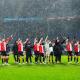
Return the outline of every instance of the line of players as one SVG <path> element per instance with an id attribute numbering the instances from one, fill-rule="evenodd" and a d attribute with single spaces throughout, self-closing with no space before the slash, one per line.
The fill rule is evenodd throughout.
<path id="1" fill-rule="evenodd" d="M 26 63 L 32 63 L 33 61 L 32 62 L 33 53 L 34 51 L 35 59 L 35 63 L 51 63 L 49 62 L 55 63 L 53 62 L 57 63 L 61 63 L 61 56 L 63 51 L 65 51 L 66 54 L 67 52 L 68 58 L 68 62 L 70 63 L 72 62 L 73 54 L 73 50 L 74 52 L 74 62 L 78 63 L 78 58 L 80 49 L 79 44 L 80 46 L 79 41 L 74 42 L 69 40 L 70 39 L 65 39 L 61 41 L 61 39 L 60 41 L 58 37 L 56 40 L 50 41 L 47 36 L 45 40 L 44 41 L 42 37 L 39 41 L 36 37 L 34 40 L 34 44 L 32 45 L 29 39 L 27 38 L 25 42 L 21 42 L 23 41 L 20 39 L 18 39 L 18 40 L 14 42 L 12 49 L 12 52 L 14 56 L 15 63 L 21 63 L 21 56 L 22 58 L 22 62 L 24 65 L 25 59 L 24 55 L 26 55 Z M 10 46 L 9 48 L 8 43 L 14 38 L 11 36 L 6 39 L 2 39 L 2 41 L 0 41 L 0 50 L 1 54 L 2 64 L 8 64 L 9 56 Z M 54 62 L 53 56 L 55 57 L 55 61 Z M 65 47 L 62 46 L 65 45 Z"/>

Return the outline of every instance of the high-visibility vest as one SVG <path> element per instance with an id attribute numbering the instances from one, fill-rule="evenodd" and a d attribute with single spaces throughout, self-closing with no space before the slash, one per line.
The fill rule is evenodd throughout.
<path id="1" fill-rule="evenodd" d="M 66 46 L 66 51 L 72 51 L 72 44 L 71 43 L 67 43 Z"/>
<path id="2" fill-rule="evenodd" d="M 43 45 L 39 45 L 39 51 L 40 53 L 44 53 L 44 49 Z"/>
<path id="3" fill-rule="evenodd" d="M 18 52 L 23 52 L 23 43 L 22 42 L 18 42 Z"/>
<path id="4" fill-rule="evenodd" d="M 79 52 L 79 44 L 76 44 L 75 42 L 74 46 L 74 50 L 75 52 Z"/>
<path id="5" fill-rule="evenodd" d="M 8 44 L 4 41 L 2 41 L 1 44 L 1 51 L 6 51 L 6 44 Z"/>

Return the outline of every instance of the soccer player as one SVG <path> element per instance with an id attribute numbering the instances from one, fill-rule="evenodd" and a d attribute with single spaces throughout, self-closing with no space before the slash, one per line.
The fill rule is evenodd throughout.
<path id="1" fill-rule="evenodd" d="M 34 47 L 33 47 L 35 55 L 35 63 L 38 63 L 39 55 L 39 45 L 38 40 L 39 39 L 35 38 L 34 43 Z"/>
<path id="2" fill-rule="evenodd" d="M 13 45 L 13 48 L 12 49 L 14 57 L 15 63 L 18 63 L 18 48 L 17 41 L 15 41 Z"/>
<path id="3" fill-rule="evenodd" d="M 39 46 L 39 51 L 40 63 L 45 63 L 45 59 L 44 50 L 44 46 L 42 40 L 43 42 L 43 38 L 42 38 L 40 43 Z M 42 60 L 43 60 L 43 61 L 42 62 Z"/>
<path id="4" fill-rule="evenodd" d="M 0 40 L 0 59 L 1 57 L 1 44 L 2 42 L 0 38 Z"/>
<path id="5" fill-rule="evenodd" d="M 77 63 L 78 63 L 78 60 L 79 50 L 80 52 L 79 47 L 79 41 L 77 41 L 76 43 L 75 41 L 74 48 L 74 53 L 75 51 L 74 58 L 74 62 Z"/>
<path id="6" fill-rule="evenodd" d="M 53 62 L 53 56 L 54 54 L 53 49 L 54 43 L 50 42 L 49 48 L 50 52 L 51 60 L 52 58 L 52 64 Z M 50 58 L 49 61 L 50 63 Z"/>
<path id="7" fill-rule="evenodd" d="M 6 45 L 6 54 L 8 55 L 6 56 L 7 62 L 8 63 L 8 60 L 9 60 L 10 48 L 9 44 Z M 8 65 L 9 65 L 9 64 Z"/>
<path id="8" fill-rule="evenodd" d="M 23 48 L 23 44 L 21 39 L 18 39 L 17 43 L 18 49 L 18 60 L 20 65 L 21 61 L 20 57 L 22 57 L 22 62 L 24 65 L 24 59 Z"/>
<path id="9" fill-rule="evenodd" d="M 70 42 L 68 38 L 66 41 L 66 50 L 68 54 L 68 63 L 72 63 L 72 43 L 71 40 Z"/>
<path id="10" fill-rule="evenodd" d="M 50 50 L 49 46 L 50 42 L 48 39 L 45 39 L 45 46 L 46 58 L 46 62 L 47 64 L 50 60 Z"/>
<path id="11" fill-rule="evenodd" d="M 33 45 L 32 47 L 31 43 L 30 40 L 26 41 L 25 46 L 26 58 L 26 63 L 29 63 L 29 59 L 30 59 L 30 63 L 32 63 L 32 51 Z"/>
<path id="12" fill-rule="evenodd" d="M 2 64 L 4 64 L 4 63 L 8 65 L 9 55 L 7 52 L 8 50 L 7 51 L 8 47 L 8 44 L 11 39 L 12 41 L 12 35 L 6 39 L 2 39 L 1 44 L 1 52 Z"/>

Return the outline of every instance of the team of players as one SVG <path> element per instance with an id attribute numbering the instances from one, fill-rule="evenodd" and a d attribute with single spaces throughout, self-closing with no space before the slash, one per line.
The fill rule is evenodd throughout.
<path id="1" fill-rule="evenodd" d="M 18 64 L 23 63 L 24 65 L 25 61 L 25 57 L 23 56 L 26 56 L 26 63 L 31 63 L 33 62 L 32 59 L 33 61 L 32 57 L 35 56 L 35 63 L 51 63 L 49 62 L 55 63 L 53 62 L 57 63 L 61 63 L 61 56 L 64 50 L 66 54 L 67 52 L 68 58 L 68 62 L 70 63 L 72 62 L 73 54 L 73 50 L 74 52 L 74 62 L 78 63 L 78 58 L 80 49 L 79 46 L 79 41 L 74 42 L 69 40 L 69 39 L 62 40 L 62 41 L 57 38 L 56 40 L 50 41 L 48 38 L 47 36 L 45 40 L 44 41 L 42 37 L 39 41 L 36 37 L 34 40 L 34 44 L 32 45 L 29 39 L 25 39 L 27 40 L 24 42 L 21 41 L 23 40 L 19 39 L 18 40 L 14 42 L 12 49 L 13 50 L 11 50 L 14 56 L 15 63 L 20 63 Z M 2 39 L 4 40 L 0 41 L 0 50 L 1 54 L 2 64 L 8 64 L 9 56 L 9 54 L 10 48 L 8 44 L 10 40 L 11 41 L 12 40 L 12 36 L 11 36 L 6 39 Z M 55 61 L 53 60 L 53 56 L 55 57 Z M 65 47 L 62 46 L 64 45 Z"/>

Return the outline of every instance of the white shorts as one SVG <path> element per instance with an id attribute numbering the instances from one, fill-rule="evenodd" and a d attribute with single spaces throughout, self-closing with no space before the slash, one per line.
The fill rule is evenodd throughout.
<path id="1" fill-rule="evenodd" d="M 46 53 L 46 56 L 50 56 L 50 52 L 48 50 Z"/>

